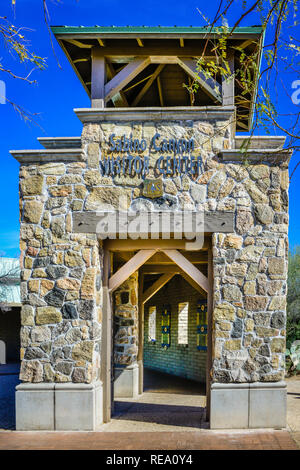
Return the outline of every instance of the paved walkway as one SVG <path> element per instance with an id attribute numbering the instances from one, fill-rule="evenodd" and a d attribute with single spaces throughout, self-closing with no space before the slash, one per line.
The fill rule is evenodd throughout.
<path id="1" fill-rule="evenodd" d="M 14 390 L 18 380 L 17 371 L 13 368 L 4 369 L 0 367 L 0 449 L 68 449 L 139 450 L 144 449 L 167 450 L 242 449 L 246 450 L 253 449 L 270 450 L 297 449 L 297 442 L 300 450 L 300 379 L 288 379 L 288 430 L 273 431 L 265 430 L 237 431 L 213 431 L 208 429 L 208 424 L 205 418 L 205 387 L 195 382 L 156 372 L 146 371 L 145 376 L 145 394 L 136 400 L 124 399 L 116 399 L 114 415 L 111 422 L 101 426 L 98 432 L 11 432 L 14 428 Z"/>

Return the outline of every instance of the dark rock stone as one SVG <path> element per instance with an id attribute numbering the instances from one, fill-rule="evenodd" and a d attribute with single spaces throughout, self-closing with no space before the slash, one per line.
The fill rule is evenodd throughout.
<path id="1" fill-rule="evenodd" d="M 62 351 L 64 355 L 65 360 L 66 359 L 70 358 L 72 348 L 70 347 L 72 346 L 66 346 L 62 348 Z"/>
<path id="2" fill-rule="evenodd" d="M 228 383 L 232 382 L 232 377 L 230 371 L 226 370 L 217 370 L 215 371 L 214 372 L 214 381 L 218 383 Z"/>
<path id="3" fill-rule="evenodd" d="M 80 279 L 82 278 L 83 271 L 81 267 L 77 267 L 70 269 L 70 276 L 75 278 Z"/>
<path id="4" fill-rule="evenodd" d="M 40 347 L 41 347 L 41 348 L 46 354 L 50 354 L 52 346 L 52 343 L 50 342 L 44 342 L 46 343 L 42 343 Z"/>
<path id="5" fill-rule="evenodd" d="M 55 288 L 48 292 L 44 298 L 48 305 L 57 307 L 61 307 L 63 304 L 65 296 L 65 291 L 56 287 Z"/>
<path id="6" fill-rule="evenodd" d="M 95 301 L 93 300 L 81 300 L 79 303 L 79 307 L 78 309 L 80 318 L 86 320 L 92 320 L 95 306 Z"/>
<path id="7" fill-rule="evenodd" d="M 73 365 L 71 362 L 67 362 L 61 361 L 63 362 L 59 362 L 56 366 L 55 369 L 59 372 L 66 375 L 70 375 L 73 367 Z"/>
<path id="8" fill-rule="evenodd" d="M 73 303 L 69 302 L 71 303 L 65 303 L 63 306 L 62 310 L 62 315 L 64 319 L 77 319 L 78 317 L 78 313 L 76 307 Z"/>
<path id="9" fill-rule="evenodd" d="M 46 270 L 47 275 L 52 279 L 56 279 L 67 276 L 68 272 L 67 268 L 63 266 L 48 266 Z"/>
<path id="10" fill-rule="evenodd" d="M 41 350 L 42 349 L 35 347 L 31 347 L 33 348 L 27 348 L 24 357 L 24 359 L 28 360 L 45 358 L 46 356 L 45 352 Z"/>
<path id="11" fill-rule="evenodd" d="M 269 364 L 265 364 L 259 371 L 260 373 L 265 374 L 269 373 L 272 370 L 270 365 Z"/>
<path id="12" fill-rule="evenodd" d="M 50 257 L 37 257 L 39 258 L 35 258 L 33 264 L 33 268 L 46 267 L 49 265 L 50 261 Z"/>
<path id="13" fill-rule="evenodd" d="M 84 383 L 86 380 L 86 370 L 83 368 L 75 367 L 72 374 L 72 382 L 77 383 Z"/>
<path id="14" fill-rule="evenodd" d="M 269 344 L 264 344 L 259 347 L 258 352 L 261 356 L 270 357 L 270 349 L 268 345 Z"/>
<path id="15" fill-rule="evenodd" d="M 237 318 L 233 324 L 232 332 L 231 333 L 231 337 L 234 338 L 239 338 L 242 336 L 243 330 L 243 321 L 239 318 Z"/>
<path id="16" fill-rule="evenodd" d="M 284 328 L 285 326 L 285 316 L 283 312 L 276 312 L 272 315 L 271 322 L 271 327 L 278 329 Z"/>
<path id="17" fill-rule="evenodd" d="M 52 351 L 50 359 L 52 364 L 61 359 L 64 359 L 64 355 L 62 349 L 60 348 L 56 348 Z"/>
<path id="18" fill-rule="evenodd" d="M 225 255 L 225 256 L 227 260 L 227 261 L 232 263 L 235 259 L 236 255 L 236 250 L 234 249 L 227 249 Z"/>

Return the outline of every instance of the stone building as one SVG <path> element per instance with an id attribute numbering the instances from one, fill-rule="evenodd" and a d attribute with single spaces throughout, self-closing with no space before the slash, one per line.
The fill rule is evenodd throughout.
<path id="1" fill-rule="evenodd" d="M 194 313 L 193 340 L 188 349 L 196 360 L 190 371 L 207 384 L 207 414 L 211 428 L 285 427 L 286 392 L 284 380 L 285 322 L 288 234 L 288 162 L 291 154 L 283 149 L 284 137 L 250 137 L 246 154 L 240 149 L 245 138 L 235 134 L 251 130 L 254 96 L 245 94 L 241 100 L 242 84 L 238 77 L 240 53 L 255 54 L 258 69 L 264 33 L 259 27 L 236 28 L 227 43 L 227 54 L 232 74 L 229 78 L 208 79 L 196 70 L 195 64 L 209 38 L 205 53 L 206 60 L 213 60 L 212 42 L 217 37 L 215 29 L 197 28 L 97 27 L 52 27 L 53 32 L 85 89 L 91 98 L 91 108 L 73 110 L 83 124 L 81 137 L 40 138 L 40 150 L 15 150 L 10 153 L 20 162 L 21 278 L 22 309 L 21 316 L 21 382 L 16 391 L 17 430 L 95 430 L 100 423 L 110 421 L 114 397 L 133 397 L 143 392 L 143 357 L 147 361 L 171 345 L 175 311 L 173 295 L 161 295 L 156 305 L 152 303 L 163 287 L 187 284 L 193 288 L 189 300 L 193 308 L 188 313 L 184 305 L 176 314 L 181 325 Z M 144 311 L 148 329 L 149 305 L 159 308 L 156 345 L 144 344 Z M 194 79 L 200 84 L 193 101 L 187 88 Z M 188 214 L 191 222 L 186 230 L 179 231 L 182 214 Z M 177 335 L 186 335 L 185 328 L 177 325 Z"/>

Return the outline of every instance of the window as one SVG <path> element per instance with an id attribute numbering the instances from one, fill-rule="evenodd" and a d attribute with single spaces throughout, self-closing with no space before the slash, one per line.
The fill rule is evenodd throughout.
<path id="1" fill-rule="evenodd" d="M 178 344 L 188 344 L 188 315 L 189 305 L 188 301 L 183 303 L 179 303 L 178 306 Z"/>
<path id="2" fill-rule="evenodd" d="M 150 307 L 149 308 L 148 330 L 148 341 L 151 342 L 155 342 L 156 340 L 156 308 L 155 306 L 152 306 Z"/>

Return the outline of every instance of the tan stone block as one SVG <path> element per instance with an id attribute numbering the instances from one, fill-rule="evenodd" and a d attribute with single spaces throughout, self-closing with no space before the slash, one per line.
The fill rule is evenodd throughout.
<path id="1" fill-rule="evenodd" d="M 68 291 L 66 295 L 66 301 L 76 300 L 79 299 L 79 292 L 77 291 Z"/>
<path id="2" fill-rule="evenodd" d="M 20 371 L 20 375 L 19 377 L 21 381 L 26 382 L 31 382 L 35 383 L 42 382 L 43 380 L 43 367 L 41 363 L 37 360 L 27 361 L 22 360 Z"/>
<path id="3" fill-rule="evenodd" d="M 42 213 L 44 205 L 40 202 L 36 201 L 27 201 L 25 202 L 24 213 L 24 219 L 26 222 L 38 224 L 39 223 Z"/>
<path id="4" fill-rule="evenodd" d="M 243 238 L 237 235 L 229 234 L 225 237 L 224 246 L 227 247 L 231 248 L 240 249 L 242 246 L 243 242 Z"/>
<path id="5" fill-rule="evenodd" d="M 65 173 L 66 169 L 64 163 L 60 163 L 50 162 L 52 163 L 47 163 L 39 165 L 39 171 L 46 175 L 61 175 Z"/>
<path id="6" fill-rule="evenodd" d="M 57 181 L 57 178 L 54 176 L 48 176 L 46 179 L 47 186 L 55 185 Z"/>
<path id="7" fill-rule="evenodd" d="M 287 170 L 283 170 L 282 172 L 281 170 L 280 179 L 281 189 L 286 190 L 288 190 L 289 186 L 289 171 Z"/>
<path id="8" fill-rule="evenodd" d="M 65 264 L 70 267 L 81 266 L 83 265 L 83 260 L 81 256 L 82 255 L 80 255 L 74 251 L 73 251 L 70 250 L 65 253 Z"/>
<path id="9" fill-rule="evenodd" d="M 245 320 L 245 330 L 246 332 L 250 332 L 253 331 L 254 327 L 254 320 L 249 318 Z"/>
<path id="10" fill-rule="evenodd" d="M 40 283 L 40 292 L 43 297 L 49 290 L 51 290 L 54 286 L 54 282 L 46 279 L 42 279 Z"/>
<path id="11" fill-rule="evenodd" d="M 223 303 L 216 306 L 213 313 L 213 317 L 215 321 L 226 320 L 233 321 L 235 318 L 235 308 L 231 305 L 228 303 Z"/>
<path id="12" fill-rule="evenodd" d="M 100 148 L 98 143 L 94 142 L 88 144 L 87 148 L 88 162 L 88 166 L 91 168 L 97 168 L 99 167 L 100 155 Z"/>
<path id="13" fill-rule="evenodd" d="M 41 175 L 34 175 L 32 176 L 27 176 L 26 179 L 25 179 L 21 181 L 21 189 L 24 197 L 25 196 L 38 195 L 42 194 L 43 188 L 43 176 Z"/>
<path id="14" fill-rule="evenodd" d="M 33 265 L 33 259 L 29 257 L 26 256 L 24 259 L 24 267 L 27 269 L 31 269 Z"/>
<path id="15" fill-rule="evenodd" d="M 228 178 L 223 185 L 220 190 L 218 197 L 221 199 L 222 199 L 228 196 L 232 191 L 235 185 L 235 181 L 232 178 Z"/>
<path id="16" fill-rule="evenodd" d="M 85 248 L 82 250 L 82 254 L 83 260 L 84 260 L 87 267 L 90 267 L 91 263 L 91 249 L 89 248 Z"/>
<path id="17" fill-rule="evenodd" d="M 72 186 L 67 186 L 61 185 L 63 186 L 58 185 L 49 188 L 49 193 L 54 197 L 58 197 L 69 196 L 72 192 Z"/>
<path id="18" fill-rule="evenodd" d="M 62 321 L 62 316 L 61 312 L 57 309 L 53 307 L 37 307 L 36 322 L 37 325 L 50 324 L 58 323 Z"/>
<path id="19" fill-rule="evenodd" d="M 256 332 L 258 336 L 262 338 L 271 337 L 277 336 L 279 331 L 273 328 L 269 327 L 263 327 L 257 326 L 255 329 Z"/>
<path id="20" fill-rule="evenodd" d="M 113 208 L 118 208 L 122 210 L 126 210 L 130 207 L 131 192 L 130 190 L 118 187 L 114 187 L 113 192 L 104 187 L 97 187 L 93 188 L 87 198 L 85 206 L 86 210 L 97 210 Z"/>
<path id="21" fill-rule="evenodd" d="M 257 203 L 261 203 L 266 204 L 268 203 L 268 199 L 267 195 L 260 191 L 255 183 L 249 179 L 244 182 L 244 185 L 253 201 Z"/>
<path id="22" fill-rule="evenodd" d="M 94 345 L 92 341 L 82 341 L 76 344 L 75 344 L 72 350 L 72 358 L 77 361 L 85 361 L 92 362 Z"/>
<path id="23" fill-rule="evenodd" d="M 28 283 L 28 290 L 31 292 L 38 292 L 39 290 L 39 280 L 29 280 Z"/>
<path id="24" fill-rule="evenodd" d="M 256 293 L 256 281 L 246 281 L 244 285 L 244 294 L 249 295 L 255 295 Z"/>
<path id="25" fill-rule="evenodd" d="M 40 268 L 39 268 L 32 270 L 32 277 L 35 278 L 46 278 L 47 276 L 47 274 L 46 274 L 44 269 Z"/>
<path id="26" fill-rule="evenodd" d="M 222 321 L 218 322 L 217 324 L 219 328 L 220 329 L 224 331 L 230 331 L 232 326 L 232 324 L 228 322 Z"/>
<path id="27" fill-rule="evenodd" d="M 80 287 L 80 283 L 78 280 L 74 279 L 66 278 L 62 278 L 64 279 L 58 279 L 56 282 L 57 287 L 62 289 L 65 290 L 78 290 Z"/>
<path id="28" fill-rule="evenodd" d="M 285 261 L 283 258 L 279 258 L 275 257 L 273 258 L 269 258 L 268 263 L 268 268 L 269 274 L 283 274 L 285 271 Z"/>
<path id="29" fill-rule="evenodd" d="M 241 340 L 239 339 L 230 339 L 232 340 L 225 341 L 224 344 L 224 349 L 226 349 L 232 351 L 240 350 L 241 348 Z"/>
<path id="30" fill-rule="evenodd" d="M 33 326 L 34 324 L 34 310 L 32 306 L 28 305 L 22 305 L 21 312 L 21 325 L 24 326 Z"/>
<path id="31" fill-rule="evenodd" d="M 271 299 L 268 309 L 268 310 L 272 311 L 275 310 L 283 310 L 283 312 L 286 308 L 286 297 L 284 296 L 273 296 Z"/>
<path id="32" fill-rule="evenodd" d="M 93 298 L 95 294 L 95 286 L 96 272 L 96 268 L 87 268 L 84 274 L 83 281 L 82 279 L 81 285 L 81 289 L 80 294 L 83 299 Z"/>

